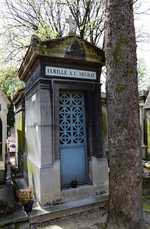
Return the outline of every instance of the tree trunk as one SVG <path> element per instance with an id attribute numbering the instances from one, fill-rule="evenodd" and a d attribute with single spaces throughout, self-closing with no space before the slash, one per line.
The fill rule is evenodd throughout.
<path id="1" fill-rule="evenodd" d="M 140 130 L 139 119 L 138 98 L 137 72 L 136 55 L 136 47 L 134 23 L 133 10 L 133 0 L 108 0 L 107 5 L 107 14 L 105 43 L 107 78 L 107 95 L 108 117 L 108 124 L 109 128 L 108 132 L 109 138 L 110 166 L 110 195 L 109 206 L 108 223 L 107 228 L 120 229 L 124 228 L 127 229 L 141 229 L 143 221 L 142 206 L 142 159 L 140 141 Z"/>

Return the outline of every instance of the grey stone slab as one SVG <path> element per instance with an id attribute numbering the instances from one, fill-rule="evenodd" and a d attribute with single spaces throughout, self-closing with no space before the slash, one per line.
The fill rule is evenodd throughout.
<path id="1" fill-rule="evenodd" d="M 0 217 L 3 214 L 12 213 L 15 209 L 15 200 L 12 186 L 10 185 L 4 185 L 0 187 Z"/>
<path id="2" fill-rule="evenodd" d="M 52 107 L 51 100 L 52 98 L 50 96 L 50 90 L 48 89 L 49 90 L 45 89 L 40 89 L 40 102 L 41 118 L 41 125 L 51 125 L 52 123 Z"/>
<path id="3" fill-rule="evenodd" d="M 35 223 L 31 222 L 32 223 L 30 224 L 35 226 L 32 228 L 43 229 L 54 229 L 52 228 L 61 229 L 99 229 L 103 228 L 104 225 L 106 221 L 107 217 L 106 202 L 104 203 L 98 203 L 98 202 L 95 204 L 89 204 L 86 206 L 81 206 L 77 208 L 65 209 L 61 211 L 52 213 L 53 217 L 48 214 L 45 213 L 45 218 L 44 218 L 40 216 L 39 219 L 41 220 L 36 219 Z"/>
<path id="4" fill-rule="evenodd" d="M 20 211 L 17 211 L 12 214 L 8 215 L 4 217 L 1 217 L 0 220 L 0 227 L 7 225 L 11 226 L 9 225 L 14 224 L 26 222 L 28 221 L 28 217 L 26 213 L 22 210 L 18 210 Z"/>
<path id="5" fill-rule="evenodd" d="M 52 141 L 52 125 L 48 125 L 50 126 L 42 126 L 40 127 L 41 135 L 41 164 L 50 163 L 52 163 L 52 152 L 53 148 Z"/>
<path id="6" fill-rule="evenodd" d="M 33 209 L 33 210 L 30 216 L 30 220 L 31 224 L 38 223 L 36 224 L 64 217 L 78 213 L 78 214 L 83 212 L 88 211 L 92 209 L 99 208 L 103 208 L 106 206 L 108 198 L 108 196 L 103 195 L 103 196 L 95 198 L 88 198 L 84 200 L 77 201 L 73 201 L 66 204 L 62 204 L 57 206 L 52 206 L 48 208 L 44 209 Z"/>

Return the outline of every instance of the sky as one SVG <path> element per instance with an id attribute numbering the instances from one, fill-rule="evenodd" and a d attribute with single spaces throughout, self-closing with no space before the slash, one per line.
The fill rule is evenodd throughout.
<path id="1" fill-rule="evenodd" d="M 139 12 L 135 14 L 135 23 L 136 31 L 138 31 L 138 33 L 144 35 L 145 37 L 144 39 L 140 37 L 140 41 L 137 42 L 137 56 L 139 60 L 139 62 L 144 62 L 144 64 L 146 68 L 146 78 L 147 84 L 149 84 L 150 86 L 150 0 L 138 0 L 138 6 L 136 12 Z M 5 22 L 3 20 L 1 12 L 3 10 L 5 13 L 5 10 L 3 2 L 5 0 L 0 0 L 0 31 L 3 27 Z M 0 38 L 0 48 L 2 45 L 2 41 Z M 148 10 L 149 8 L 149 12 Z M 144 13 L 141 13 L 142 12 Z"/>
<path id="2" fill-rule="evenodd" d="M 135 15 L 135 26 L 137 31 L 144 36 L 145 34 L 145 39 L 142 39 L 142 41 L 137 42 L 137 56 L 139 60 L 139 63 L 142 59 L 143 60 L 146 68 L 146 75 L 147 85 L 148 83 L 150 87 L 150 0 L 142 0 L 140 6 L 140 7 L 138 10 L 138 12 L 145 12 Z"/>

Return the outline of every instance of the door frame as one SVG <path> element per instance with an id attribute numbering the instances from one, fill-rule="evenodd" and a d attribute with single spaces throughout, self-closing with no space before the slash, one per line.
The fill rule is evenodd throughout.
<path id="1" fill-rule="evenodd" d="M 84 83 L 79 81 L 74 81 L 74 82 L 70 80 L 52 80 L 53 96 L 53 115 L 52 113 L 53 119 L 53 161 L 61 160 L 60 159 L 59 150 L 59 106 L 58 108 L 59 100 L 59 92 L 61 89 L 64 90 L 72 90 L 83 91 L 86 93 L 90 90 L 91 92 L 91 83 L 87 83 L 86 86 L 84 81 Z M 87 102 L 85 105 L 85 109 L 87 109 Z M 88 143 L 88 139 L 87 138 L 87 143 Z M 86 116 L 86 119 L 88 122 L 87 118 Z M 88 147 L 88 145 L 87 144 L 87 149 Z"/>
<path id="2" fill-rule="evenodd" d="M 78 93 L 78 92 L 82 94 L 83 98 L 84 108 L 83 107 L 84 113 L 85 123 L 84 130 L 85 138 L 85 142 L 83 143 L 84 147 L 84 166 L 85 164 L 84 174 L 85 178 L 84 181 L 79 183 L 79 185 L 84 185 L 89 183 L 89 167 L 88 158 L 87 147 L 88 149 L 87 144 L 87 129 L 88 131 L 87 124 L 87 119 L 86 121 L 87 114 L 86 116 L 87 111 L 86 107 L 85 98 L 86 96 L 85 91 L 82 90 L 82 91 L 78 89 L 74 90 L 68 88 L 68 89 L 64 90 L 66 89 L 60 89 L 59 92 L 61 91 L 66 92 L 64 91 L 68 92 L 72 93 L 72 94 L 76 92 Z M 70 188 L 70 186 L 66 184 L 63 184 L 63 177 L 61 174 L 61 184 L 62 188 Z M 62 163 L 61 156 L 60 157 L 60 172 L 62 172 Z M 59 143 L 59 155 L 61 155 L 61 149 L 60 145 L 60 141 Z M 64 146 L 64 148 L 68 148 L 70 147 L 68 144 L 68 147 Z M 59 94 L 59 99 L 60 97 L 60 92 Z M 59 122 L 60 124 L 60 119 Z M 60 135 L 59 136 L 60 138 Z"/>
<path id="3" fill-rule="evenodd" d="M 51 83 L 53 102 L 52 116 L 53 120 L 53 153 L 52 151 L 53 162 L 58 161 L 60 161 L 59 137 L 59 106 L 58 108 L 59 100 L 59 90 L 72 90 L 83 91 L 85 94 L 85 102 L 86 122 L 88 123 L 86 132 L 87 134 L 87 167 L 88 167 L 87 171 L 88 175 L 87 177 L 89 178 L 87 183 L 92 185 L 92 179 L 89 175 L 89 163 L 91 159 L 92 156 L 99 157 L 103 157 L 102 148 L 101 130 L 100 123 L 101 117 L 100 119 L 101 114 L 100 95 L 99 97 L 100 91 L 100 83 L 98 82 L 70 80 L 54 79 L 51 82 Z M 99 121 L 98 119 L 97 117 L 99 117 Z M 61 173 L 60 176 L 61 178 Z"/>

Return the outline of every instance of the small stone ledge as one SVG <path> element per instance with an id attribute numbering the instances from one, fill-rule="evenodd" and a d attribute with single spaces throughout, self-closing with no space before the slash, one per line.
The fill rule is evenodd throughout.
<path id="1" fill-rule="evenodd" d="M 30 216 L 29 217 L 30 225 L 32 225 L 36 224 L 36 225 L 44 223 L 52 220 L 56 220 L 60 218 L 68 217 L 74 215 L 79 214 L 96 209 L 106 209 L 106 208 L 108 201 L 108 197 L 107 195 L 103 195 L 103 196 L 89 198 L 81 200 L 75 201 L 73 201 L 59 205 L 49 207 L 45 208 L 34 208 Z"/>
<path id="2" fill-rule="evenodd" d="M 20 223 L 22 224 L 28 222 L 28 217 L 26 213 L 22 210 L 19 210 L 17 211 L 12 214 L 8 215 L 4 217 L 1 217 L 0 220 L 0 228 L 3 228 L 5 225 L 6 229 L 8 227 L 9 229 L 9 225 L 11 225 L 15 224 L 15 225 Z"/>
<path id="3" fill-rule="evenodd" d="M 8 184 L 0 186 L 0 218 L 5 217 L 10 214 L 14 214 L 13 213 L 15 210 L 16 206 L 13 190 L 13 188 L 11 184 Z"/>

